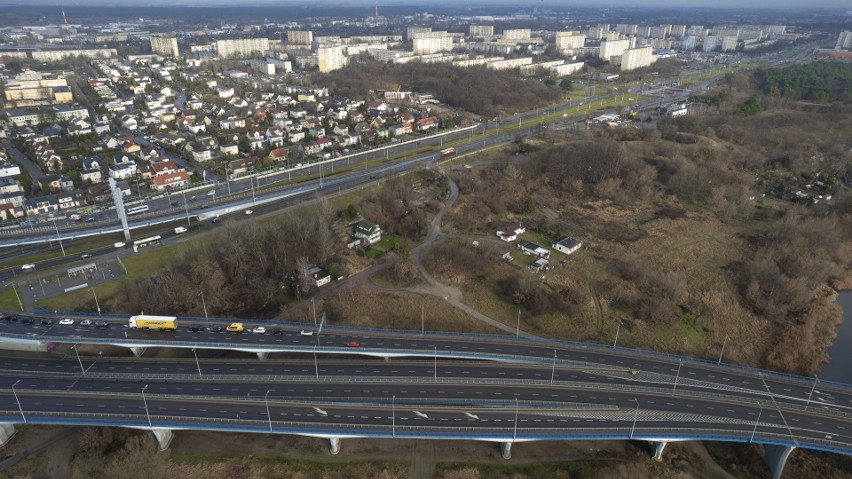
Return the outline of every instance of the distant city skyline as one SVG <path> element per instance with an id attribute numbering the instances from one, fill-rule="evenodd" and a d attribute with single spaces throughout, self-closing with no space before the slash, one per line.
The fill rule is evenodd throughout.
<path id="1" fill-rule="evenodd" d="M 567 9 L 574 8 L 628 8 L 634 10 L 664 8 L 691 9 L 805 9 L 852 9 L 848 0 L 822 0 L 817 4 L 808 0 L 748 0 L 744 2 L 736 0 L 715 0 L 711 2 L 704 0 L 642 0 L 638 3 L 630 0 L 607 0 L 603 2 L 552 0 L 543 0 L 521 3 L 511 0 L 467 0 L 464 4 L 443 0 L 439 0 L 429 5 L 421 5 L 422 12 L 428 11 L 430 7 L 437 8 L 453 7 L 462 9 L 466 6 L 480 8 L 492 5 L 502 8 L 515 6 L 520 9 L 549 8 Z M 235 2 L 231 0 L 147 0 L 134 7 L 191 6 L 272 6 L 276 5 L 318 7 L 356 7 L 373 8 L 375 0 L 319 0 L 308 2 L 304 0 L 249 0 L 245 2 Z M 79 0 L 72 2 L 59 2 L 55 0 L 35 0 L 31 1 L 13 0 L 0 0 L 0 5 L 91 6 L 131 7 L 125 3 L 114 0 Z M 379 0 L 379 7 L 417 7 L 408 2 L 402 2 L 398 0 Z"/>

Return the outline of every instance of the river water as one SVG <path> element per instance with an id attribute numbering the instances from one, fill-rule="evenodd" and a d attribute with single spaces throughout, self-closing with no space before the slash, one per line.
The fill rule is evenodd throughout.
<path id="1" fill-rule="evenodd" d="M 818 378 L 852 384 L 852 290 L 839 293 L 837 302 L 843 310 L 843 321 L 839 326 L 837 331 L 838 335 L 834 343 L 829 350 L 830 362 L 823 366 Z"/>

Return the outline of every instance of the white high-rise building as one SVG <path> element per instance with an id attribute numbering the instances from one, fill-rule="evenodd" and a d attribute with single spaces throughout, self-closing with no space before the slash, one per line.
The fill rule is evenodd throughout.
<path id="1" fill-rule="evenodd" d="M 436 36 L 438 37 L 415 38 L 413 41 L 413 52 L 417 55 L 429 54 L 453 50 L 453 37 L 449 36 Z"/>
<path id="2" fill-rule="evenodd" d="M 332 46 L 325 46 L 319 47 L 317 51 L 319 71 L 322 72 L 330 72 L 342 68 L 346 63 L 346 58 L 343 53 L 343 47 L 340 45 L 334 45 Z"/>
<path id="3" fill-rule="evenodd" d="M 638 29 L 638 25 L 634 24 L 617 24 L 615 30 L 616 32 L 624 35 L 633 36 L 637 35 Z"/>
<path id="4" fill-rule="evenodd" d="M 844 31 L 839 34 L 835 49 L 848 49 L 846 50 L 852 49 L 852 32 L 848 31 Z"/>
<path id="5" fill-rule="evenodd" d="M 648 66 L 653 62 L 652 46 L 648 45 L 649 46 L 636 47 L 638 48 L 625 49 L 622 54 L 621 71 L 627 71 Z"/>
<path id="6" fill-rule="evenodd" d="M 738 40 L 738 36 L 724 36 L 721 40 L 721 51 L 728 52 L 735 51 L 737 47 Z"/>
<path id="7" fill-rule="evenodd" d="M 682 51 L 686 51 L 690 52 L 695 50 L 696 46 L 696 37 L 692 35 L 688 35 L 683 37 L 680 48 Z"/>
<path id="8" fill-rule="evenodd" d="M 469 30 L 469 37 L 482 37 L 484 38 L 491 37 L 494 35 L 494 25 L 470 25 Z"/>
<path id="9" fill-rule="evenodd" d="M 164 56 L 177 58 L 179 55 L 178 44 L 175 36 L 167 34 L 152 34 L 150 40 L 152 51 L 153 53 Z"/>
<path id="10" fill-rule="evenodd" d="M 216 46 L 218 54 L 220 58 L 243 58 L 261 55 L 269 49 L 269 40 L 266 38 L 252 38 L 248 39 L 242 39 L 220 40 L 216 41 Z"/>
<path id="11" fill-rule="evenodd" d="M 611 61 L 612 56 L 619 56 L 623 54 L 624 50 L 630 48 L 632 42 L 628 39 L 619 40 L 609 41 L 605 40 L 601 42 L 600 49 L 599 58 L 606 61 Z"/>
<path id="12" fill-rule="evenodd" d="M 529 40 L 531 37 L 531 29 L 509 29 L 503 31 L 502 38 L 505 40 Z"/>
<path id="13" fill-rule="evenodd" d="M 406 30 L 406 39 L 411 40 L 415 38 L 416 34 L 431 32 L 432 31 L 431 27 L 408 27 Z"/>
<path id="14" fill-rule="evenodd" d="M 581 48 L 585 45 L 586 36 L 576 32 L 556 32 L 555 43 L 557 49 L 562 50 L 571 50 Z"/>
<path id="15" fill-rule="evenodd" d="M 287 32 L 287 39 L 288 43 L 292 44 L 305 45 L 310 45 L 313 41 L 313 31 L 305 31 L 293 30 Z"/>
<path id="16" fill-rule="evenodd" d="M 705 53 L 711 52 L 717 49 L 717 37 L 714 35 L 709 35 L 704 38 L 703 49 Z"/>

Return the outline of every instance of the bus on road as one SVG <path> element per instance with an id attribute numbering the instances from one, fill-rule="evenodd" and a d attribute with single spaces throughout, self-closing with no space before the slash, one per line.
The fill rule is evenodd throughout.
<path id="1" fill-rule="evenodd" d="M 158 235 L 150 237 L 134 241 L 133 245 L 135 249 L 148 246 L 152 244 L 157 244 L 161 242 L 161 236 Z"/>

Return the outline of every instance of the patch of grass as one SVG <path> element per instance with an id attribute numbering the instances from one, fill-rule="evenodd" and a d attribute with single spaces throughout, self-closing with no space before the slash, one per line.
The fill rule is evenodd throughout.
<path id="1" fill-rule="evenodd" d="M 6 288 L 0 291 L 0 306 L 3 310 L 12 311 L 22 311 L 21 307 L 15 292 L 13 287 Z"/>
<path id="2" fill-rule="evenodd" d="M 516 479 L 558 477 L 580 477 L 592 479 L 598 477 L 601 469 L 605 466 L 583 461 L 571 461 L 569 462 L 536 462 L 524 464 L 478 463 L 471 462 L 461 463 L 438 463 L 435 469 L 437 477 L 476 477 L 480 479 Z M 476 471 L 476 474 L 464 475 L 462 471 Z"/>

